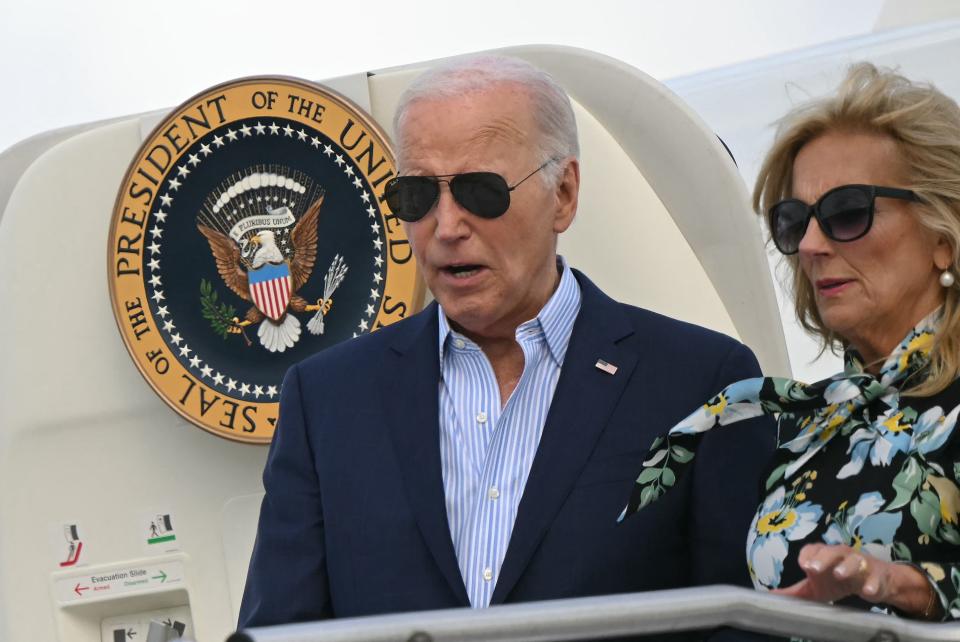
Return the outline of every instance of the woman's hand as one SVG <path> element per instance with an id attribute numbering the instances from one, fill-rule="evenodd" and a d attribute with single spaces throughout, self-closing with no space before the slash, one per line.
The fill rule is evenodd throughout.
<path id="1" fill-rule="evenodd" d="M 872 603 L 884 603 L 895 607 L 915 617 L 930 619 L 940 613 L 939 603 L 925 575 L 912 566 L 884 561 L 850 547 L 841 545 L 808 544 L 801 549 L 798 559 L 798 564 L 808 577 L 790 586 L 772 591 L 773 593 L 821 602 L 831 602 L 853 595 Z"/>

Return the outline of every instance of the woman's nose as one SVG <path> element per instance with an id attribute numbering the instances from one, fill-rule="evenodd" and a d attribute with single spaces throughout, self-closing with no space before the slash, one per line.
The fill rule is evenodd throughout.
<path id="1" fill-rule="evenodd" d="M 816 217 L 811 216 L 808 222 L 806 229 L 798 247 L 798 253 L 810 255 L 814 254 L 822 254 L 827 252 L 831 249 L 830 240 L 823 232 Z"/>

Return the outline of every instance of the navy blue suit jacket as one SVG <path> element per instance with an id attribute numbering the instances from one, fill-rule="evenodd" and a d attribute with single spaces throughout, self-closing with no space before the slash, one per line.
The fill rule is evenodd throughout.
<path id="1" fill-rule="evenodd" d="M 758 362 L 745 346 L 720 334 L 611 300 L 580 273 L 575 273 L 584 297 L 492 599 L 492 604 L 660 589 L 718 583 L 749 585 L 745 556 L 746 533 L 757 504 L 760 473 L 774 448 L 775 429 L 765 418 L 708 434 L 691 471 L 668 495 L 620 525 L 616 523 L 650 442 L 730 382 L 759 374 Z M 239 620 L 240 627 L 469 605 L 448 527 L 440 462 L 438 394 L 438 309 L 435 304 L 416 315 L 370 335 L 334 346 L 290 369 L 283 386 L 280 419 L 264 473 L 265 496 Z M 598 358 L 618 366 L 613 376 L 596 368 Z"/>

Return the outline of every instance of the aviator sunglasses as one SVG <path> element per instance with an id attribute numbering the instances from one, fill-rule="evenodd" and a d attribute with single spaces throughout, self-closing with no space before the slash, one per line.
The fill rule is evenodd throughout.
<path id="1" fill-rule="evenodd" d="M 488 219 L 498 218 L 509 209 L 511 192 L 545 167 L 558 159 L 553 157 L 511 186 L 501 175 L 491 172 L 473 172 L 432 176 L 407 175 L 391 179 L 385 186 L 384 196 L 392 212 L 403 221 L 414 222 L 424 217 L 434 206 L 439 198 L 441 181 L 447 183 L 454 200 L 474 215 Z"/>
<path id="2" fill-rule="evenodd" d="M 918 202 L 919 198 L 912 190 L 857 184 L 836 187 L 823 194 L 815 204 L 809 205 L 797 199 L 782 200 L 771 207 L 769 213 L 772 238 L 778 250 L 785 255 L 797 253 L 811 217 L 815 217 L 824 235 L 833 241 L 844 242 L 857 240 L 867 234 L 873 222 L 876 197 L 883 197 Z"/>

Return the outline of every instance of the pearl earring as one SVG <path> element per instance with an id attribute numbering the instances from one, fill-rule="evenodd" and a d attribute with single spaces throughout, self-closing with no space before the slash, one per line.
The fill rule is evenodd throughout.
<path id="1" fill-rule="evenodd" d="M 955 281 L 955 277 L 953 273 L 948 270 L 944 270 L 941 274 L 939 278 L 939 282 L 941 286 L 945 288 L 949 288 L 954 285 Z"/>

